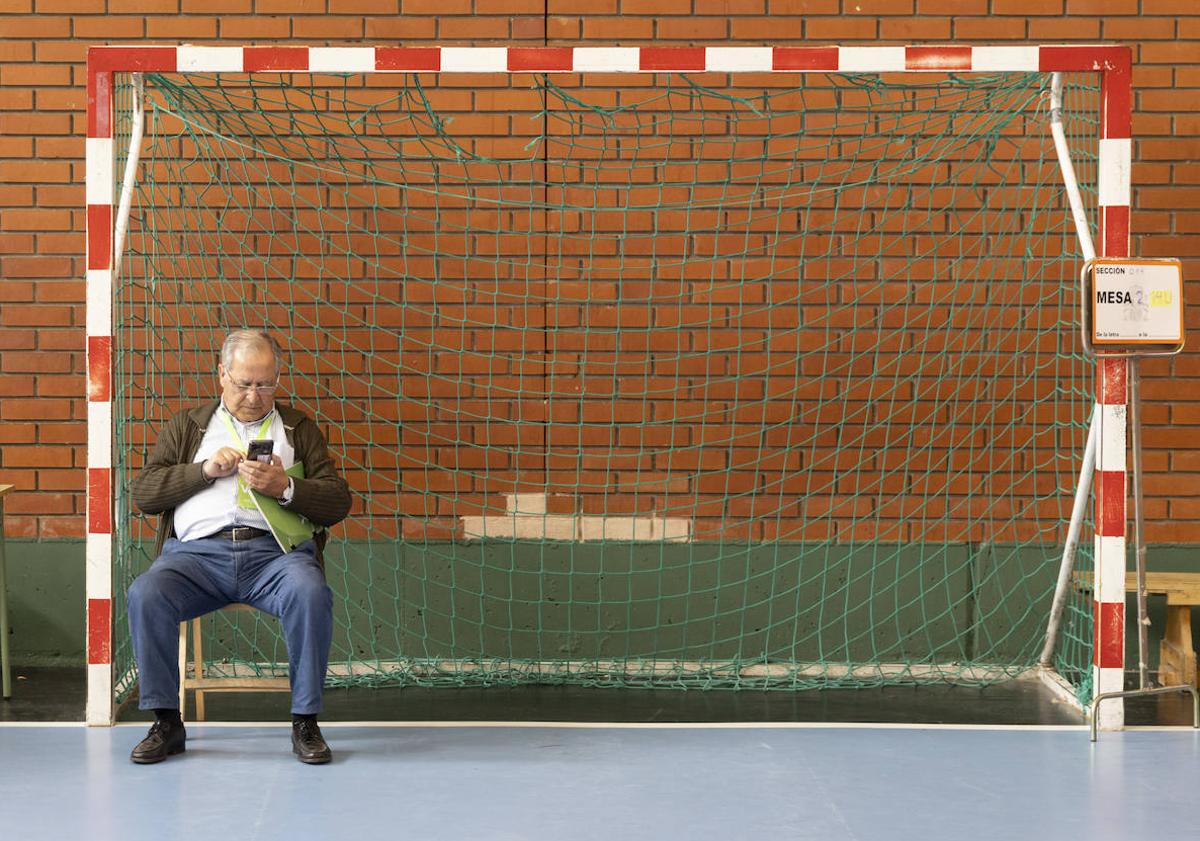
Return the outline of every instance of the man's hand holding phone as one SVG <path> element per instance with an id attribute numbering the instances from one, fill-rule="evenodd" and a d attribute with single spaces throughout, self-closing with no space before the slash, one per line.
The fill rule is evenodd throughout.
<path id="1" fill-rule="evenodd" d="M 205 478 L 210 481 L 232 475 L 244 457 L 242 453 L 232 447 L 222 447 L 206 459 L 202 468 Z"/>
<path id="2" fill-rule="evenodd" d="M 282 497 L 288 486 L 288 479 L 280 457 L 272 454 L 273 442 L 268 439 L 250 441 L 246 458 L 237 465 L 238 472 L 246 485 L 263 494 L 277 499 Z"/>

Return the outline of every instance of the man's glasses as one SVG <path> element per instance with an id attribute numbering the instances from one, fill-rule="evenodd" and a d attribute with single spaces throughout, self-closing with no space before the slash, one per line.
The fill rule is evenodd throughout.
<path id="1" fill-rule="evenodd" d="M 230 385 L 238 392 L 242 394 L 248 394 L 253 392 L 261 396 L 269 395 L 273 393 L 277 390 L 279 383 L 278 379 L 274 384 L 265 385 L 247 384 L 240 383 L 233 379 L 229 378 Z"/>

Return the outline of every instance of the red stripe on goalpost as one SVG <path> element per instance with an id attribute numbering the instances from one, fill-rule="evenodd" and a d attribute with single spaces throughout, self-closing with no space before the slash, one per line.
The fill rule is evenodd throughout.
<path id="1" fill-rule="evenodd" d="M 383 71 L 428 71 L 435 72 L 441 70 L 441 49 L 436 47 L 376 47 L 375 55 L 376 69 Z"/>
<path id="2" fill-rule="evenodd" d="M 87 248 L 87 266 L 89 270 L 110 268 L 112 257 L 112 205 L 88 205 L 86 212 Z"/>
<path id="3" fill-rule="evenodd" d="M 87 138 L 108 138 L 112 136 L 111 116 L 112 112 L 112 74 L 108 72 L 101 72 L 93 70 L 90 58 L 87 80 Z M 95 52 L 94 48 L 90 54 Z"/>
<path id="4" fill-rule="evenodd" d="M 96 71 L 143 72 L 171 72 L 177 70 L 177 46 L 148 46 L 142 47 L 112 46 L 110 47 L 93 47 L 89 49 L 89 67 Z"/>
<path id="5" fill-rule="evenodd" d="M 103 665 L 111 662 L 111 599 L 89 598 L 87 602 L 87 656 L 89 665 Z"/>
<path id="6" fill-rule="evenodd" d="M 112 136 L 112 75 L 113 71 L 128 72 L 170 72 L 176 69 L 177 48 L 173 46 L 165 47 L 133 47 L 105 46 L 89 48 L 87 59 L 87 136 L 93 138 L 106 138 Z"/>
<path id="7" fill-rule="evenodd" d="M 1103 536 L 1122 536 L 1125 531 L 1125 516 L 1126 504 L 1125 471 L 1098 471 L 1097 476 L 1095 508 L 1095 520 L 1097 533 Z"/>
<path id="8" fill-rule="evenodd" d="M 1130 48 L 1125 46 L 1044 46 L 1039 49 L 1039 69 L 1044 72 L 1086 72 L 1099 73 L 1101 77 L 1102 137 L 1106 139 L 1130 138 L 1131 134 L 1131 115 L 1132 95 L 1131 74 L 1132 54 Z M 1111 254 L 1103 256 L 1128 256 L 1124 254 Z"/>
<path id="9" fill-rule="evenodd" d="M 649 71 L 703 71 L 706 67 L 706 48 L 681 47 L 677 48 L 647 48 L 640 49 L 639 58 L 639 65 L 642 70 Z"/>
<path id="10" fill-rule="evenodd" d="M 89 402 L 107 402 L 111 401 L 112 361 L 112 336 L 89 335 L 87 339 L 87 382 Z"/>
<path id="11" fill-rule="evenodd" d="M 1126 404 L 1127 384 L 1127 368 L 1122 359 L 1106 359 L 1099 362 L 1102 370 L 1097 392 L 1097 402 L 1103 405 L 1122 405 Z"/>
<path id="12" fill-rule="evenodd" d="M 268 71 L 307 71 L 309 66 L 309 55 L 307 47 L 244 47 L 243 52 L 243 64 L 245 72 Z"/>
<path id="13" fill-rule="evenodd" d="M 906 47 L 905 54 L 905 70 L 971 70 L 972 51 L 971 47 Z"/>
<path id="14" fill-rule="evenodd" d="M 1122 205 L 1100 206 L 1101 228 L 1103 235 L 1101 245 L 1102 253 L 1106 256 L 1127 256 L 1130 233 L 1130 207 Z"/>
<path id="15" fill-rule="evenodd" d="M 89 534 L 112 534 L 111 499 L 111 468 L 88 468 L 87 475 L 87 488 L 88 492 L 87 511 L 87 529 Z"/>
<path id="16" fill-rule="evenodd" d="M 1094 603 L 1094 624 L 1095 632 L 1093 662 L 1095 666 L 1105 669 L 1124 668 L 1124 615 L 1125 605 L 1121 602 L 1098 602 Z"/>
<path id="17" fill-rule="evenodd" d="M 574 48 L 554 48 L 538 47 L 536 48 L 509 48 L 507 55 L 507 65 L 510 72 L 537 72 L 572 71 Z"/>
<path id="18" fill-rule="evenodd" d="M 832 72 L 838 70 L 838 47 L 834 46 L 826 47 L 781 47 L 773 49 L 773 69 L 777 71 L 791 70 L 810 71 L 827 71 Z"/>

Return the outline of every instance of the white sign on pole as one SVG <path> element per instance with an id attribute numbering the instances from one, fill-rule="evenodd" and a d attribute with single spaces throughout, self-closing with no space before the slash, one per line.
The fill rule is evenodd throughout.
<path id="1" fill-rule="evenodd" d="M 1183 304 L 1182 269 L 1179 261 L 1172 259 L 1157 260 L 1102 258 L 1092 262 L 1091 306 L 1092 316 L 1092 343 L 1099 346 L 1152 344 L 1167 345 L 1181 345 L 1183 340 Z"/>

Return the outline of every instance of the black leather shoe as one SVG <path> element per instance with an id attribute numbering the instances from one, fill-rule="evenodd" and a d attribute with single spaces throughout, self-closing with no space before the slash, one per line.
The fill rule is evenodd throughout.
<path id="1" fill-rule="evenodd" d="M 324 739 L 320 729 L 315 719 L 302 719 L 293 723 L 292 738 L 293 751 L 301 762 L 307 764 L 325 764 L 330 762 L 332 757 L 331 751 Z"/>
<path id="2" fill-rule="evenodd" d="M 150 728 L 148 734 L 133 750 L 130 757 L 132 762 L 139 764 L 151 764 L 161 762 L 169 756 L 185 752 L 186 731 L 182 723 L 176 723 L 158 719 Z"/>

